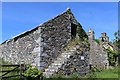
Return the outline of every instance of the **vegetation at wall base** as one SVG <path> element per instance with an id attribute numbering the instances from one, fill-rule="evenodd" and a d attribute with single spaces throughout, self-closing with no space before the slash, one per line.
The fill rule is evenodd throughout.
<path id="1" fill-rule="evenodd" d="M 93 70 L 88 74 L 84 77 L 87 78 L 118 78 L 119 73 L 120 75 L 120 70 L 118 70 L 118 67 L 115 67 L 111 69 L 109 68 L 110 69 L 98 70 L 100 69 L 96 70 Z M 94 69 L 95 69 L 95 68 L 94 67 Z"/>
<path id="2" fill-rule="evenodd" d="M 53 74 L 55 75 L 50 76 L 50 79 L 55 80 L 53 79 L 59 80 L 64 79 L 68 80 L 67 79 L 69 80 L 70 79 L 77 79 L 82 77 L 77 73 L 74 73 L 69 75 L 65 75 L 60 73 L 57 74 Z"/>
<path id="3" fill-rule="evenodd" d="M 37 80 L 42 79 L 43 75 L 42 71 L 37 68 L 38 67 L 29 66 L 28 68 L 23 74 L 27 79 L 28 80 Z"/>
<path id="4" fill-rule="evenodd" d="M 108 69 L 100 71 L 95 69 L 94 67 L 93 70 L 93 71 L 85 76 L 80 76 L 80 75 L 75 73 L 68 76 L 67 76 L 60 74 L 55 75 L 50 78 L 46 78 L 40 79 L 38 80 L 76 80 L 76 78 L 79 80 L 79 79 L 82 80 L 82 79 L 85 80 L 90 80 L 95 78 L 95 80 L 98 79 L 96 80 L 101 80 L 101 78 L 105 79 L 104 78 L 110 79 L 114 78 L 114 80 L 117 80 L 118 76 L 119 73 L 120 75 L 120 70 L 117 70 L 120 68 L 116 67 L 112 68 L 114 69 Z M 5 80 L 19 80 L 19 76 L 18 78 L 4 79 Z"/>
<path id="5" fill-rule="evenodd" d="M 69 75 L 65 75 L 61 73 L 52 75 L 49 79 L 48 77 L 48 80 L 76 80 L 76 79 L 80 80 L 78 79 L 83 80 L 81 79 L 86 80 L 91 80 L 95 78 L 95 80 L 97 79 L 98 80 L 104 79 L 102 80 L 106 79 L 104 80 L 109 79 L 107 80 L 114 78 L 115 80 L 118 79 L 118 74 L 120 74 L 120 70 L 118 70 L 118 67 L 115 67 L 111 69 L 107 69 L 103 70 L 98 69 L 95 67 L 93 67 L 89 73 L 83 76 L 79 75 L 81 74 L 75 73 Z"/>
<path id="6" fill-rule="evenodd" d="M 0 59 L 0 64 L 13 64 L 9 62 L 8 62 L 1 58 Z"/>
<path id="7" fill-rule="evenodd" d="M 100 72 L 96 72 L 95 75 L 96 73 L 96 78 L 118 78 L 119 73 L 118 72 L 118 68 L 113 68 L 115 69 L 107 69 Z"/>
<path id="8" fill-rule="evenodd" d="M 82 80 L 82 79 L 85 80 L 90 80 L 96 78 L 98 80 L 102 80 L 100 78 L 109 78 L 107 79 L 111 78 L 116 78 L 114 79 L 118 78 L 118 71 L 117 73 L 118 68 L 116 66 L 116 68 L 104 70 L 99 72 L 95 70 L 92 70 L 96 72 L 92 73 L 89 73 L 88 76 L 84 77 L 82 77 L 77 74 L 73 74 L 66 77 L 64 74 L 62 78 L 62 75 L 59 75 L 58 73 L 58 77 L 56 76 L 57 77 L 48 78 L 44 78 L 44 80 L 76 80 L 76 78 Z M 19 80 L 19 78 L 12 78 L 10 79 L 5 79 L 8 80 Z M 35 80 L 34 78 L 33 80 Z M 120 70 L 119 69 L 119 71 L 120 71 Z M 106 79 L 105 79 L 105 80 L 106 80 Z"/>
<path id="9" fill-rule="evenodd" d="M 13 67 L 4 67 L 0 66 L 0 70 L 11 70 L 15 68 Z M 0 62 L 1 64 L 5 64 L 6 66 L 6 64 L 11 65 L 12 63 L 5 61 L 5 60 L 0 58 Z M 11 72 L 4 76 L 9 76 L 20 73 L 17 71 L 15 72 Z M 15 78 L 7 79 L 9 78 L 3 80 L 16 80 L 20 77 L 13 77 Z M 4 75 L 3 74 L 3 72 L 0 72 L 0 76 Z"/>

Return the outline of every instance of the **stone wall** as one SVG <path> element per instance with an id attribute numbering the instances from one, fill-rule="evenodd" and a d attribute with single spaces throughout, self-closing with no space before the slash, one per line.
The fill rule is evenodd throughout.
<path id="1" fill-rule="evenodd" d="M 103 69 L 108 68 L 109 65 L 107 53 L 102 47 L 103 46 L 101 46 L 96 42 L 93 40 L 91 41 L 90 42 L 90 64 L 95 67 L 99 69 Z"/>
<path id="2" fill-rule="evenodd" d="M 72 54 L 69 59 L 61 66 L 62 67 L 58 69 L 60 70 L 56 73 L 61 73 L 65 75 L 69 75 L 75 73 L 77 73 L 81 75 L 84 75 L 88 73 L 90 69 L 89 66 L 89 46 L 85 44 L 80 44 L 76 46 L 76 48 L 77 50 L 73 52 L 73 56 Z"/>
<path id="3" fill-rule="evenodd" d="M 107 53 L 103 48 L 101 44 L 100 46 L 100 43 L 98 43 L 95 41 L 94 32 L 91 28 L 88 33 L 89 40 L 90 46 L 90 59 L 89 64 L 90 64 L 95 67 L 101 69 L 109 68 L 108 67 L 109 65 Z M 106 33 L 104 33 L 102 37 L 106 36 Z"/>
<path id="4" fill-rule="evenodd" d="M 42 44 L 41 51 L 42 49 L 41 56 L 41 60 L 40 58 L 41 63 L 40 67 L 41 69 L 46 68 L 57 58 L 57 56 L 61 54 L 64 50 L 64 48 L 67 44 L 71 38 L 71 23 L 75 24 L 76 25 L 78 24 L 73 15 L 70 11 L 69 9 L 68 11 L 60 15 L 59 15 L 53 19 L 52 19 L 49 21 L 45 23 L 41 26 L 41 32 Z"/>
<path id="5" fill-rule="evenodd" d="M 23 61 L 23 62 L 27 64 L 31 64 L 37 66 L 42 69 L 47 68 L 57 57 L 57 56 L 61 54 L 64 48 L 67 44 L 71 38 L 71 24 L 78 26 L 78 22 L 76 20 L 74 16 L 71 12 L 69 8 L 67 11 L 48 21 L 31 30 L 21 34 L 17 36 L 12 39 L 6 41 L 1 44 L 2 48 L 2 56 L 0 56 L 1 59 L 2 57 L 5 61 L 9 61 L 13 63 L 18 63 Z"/>
<path id="6" fill-rule="evenodd" d="M 34 29 L 24 33 L 17 36 L 12 39 L 8 40 L 1 44 L 2 48 L 2 53 L 0 57 L 1 58 L 2 58 L 6 61 L 8 61 L 14 64 L 20 63 L 21 62 L 25 62 L 26 64 L 39 65 L 41 64 L 39 64 L 40 58 L 39 60 L 40 54 L 40 42 L 39 38 L 40 40 L 39 34 L 40 36 L 40 31 L 38 27 Z"/>

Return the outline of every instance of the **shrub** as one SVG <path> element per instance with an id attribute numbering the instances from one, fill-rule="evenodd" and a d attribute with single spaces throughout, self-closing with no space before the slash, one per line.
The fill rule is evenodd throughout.
<path id="1" fill-rule="evenodd" d="M 99 44 L 100 43 L 99 39 L 95 39 L 95 41 Z"/>
<path id="2" fill-rule="evenodd" d="M 114 56 L 117 55 L 115 51 L 112 51 L 109 47 L 107 50 L 108 55 L 108 59 L 110 66 L 115 66 L 116 63 L 115 58 Z"/>
<path id="3" fill-rule="evenodd" d="M 22 74 L 26 77 L 31 77 L 36 78 L 34 77 L 42 76 L 42 71 L 35 67 L 30 67 Z"/>

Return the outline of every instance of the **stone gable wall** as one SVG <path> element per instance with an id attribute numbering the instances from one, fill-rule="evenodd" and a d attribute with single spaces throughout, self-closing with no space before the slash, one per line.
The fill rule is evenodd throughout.
<path id="1" fill-rule="evenodd" d="M 71 38 L 71 23 L 77 24 L 76 20 L 74 18 L 73 14 L 69 13 L 71 12 L 67 12 L 61 15 L 59 15 L 53 19 L 45 23 L 41 26 L 41 32 L 42 44 L 41 51 L 42 49 L 41 56 L 41 60 L 40 58 L 41 63 L 40 67 L 41 69 L 46 68 L 54 61 L 57 57 L 58 56 L 64 51 L 64 47 L 65 47 Z"/>
<path id="2" fill-rule="evenodd" d="M 109 65 L 107 53 L 103 48 L 104 47 L 100 44 L 102 43 L 97 43 L 95 40 L 94 36 L 94 32 L 91 28 L 88 33 L 89 40 L 90 46 L 90 59 L 89 64 L 90 64 L 95 67 L 101 69 L 109 68 L 108 67 Z M 105 32 L 102 36 L 102 37 L 106 36 L 106 34 Z"/>
<path id="3" fill-rule="evenodd" d="M 90 53 L 89 55 L 89 49 L 88 45 L 83 44 L 79 44 L 79 48 L 75 51 L 74 50 L 73 55 L 71 55 L 69 59 L 60 67 L 62 68 L 59 68 L 58 74 L 60 72 L 65 75 L 69 75 L 74 73 L 78 73 L 79 74 L 84 75 L 88 73 L 90 69 L 89 66 L 89 57 Z M 83 57 L 84 57 L 84 59 L 80 58 Z"/>
<path id="4" fill-rule="evenodd" d="M 64 49 L 64 48 L 67 44 L 71 38 L 71 23 L 78 25 L 76 24 L 78 24 L 74 16 L 71 12 L 72 11 L 68 10 L 67 11 L 62 14 L 61 14 L 54 18 L 46 22 L 32 30 L 24 33 L 20 35 L 15 37 L 15 38 L 8 40 L 5 42 L 1 44 L 2 48 L 2 56 L 0 56 L 2 58 L 6 61 L 9 61 L 13 63 L 20 63 L 22 61 L 27 64 L 31 64 L 40 67 L 42 69 L 46 68 L 54 61 L 57 56 L 61 54 L 61 53 Z"/>
<path id="5" fill-rule="evenodd" d="M 108 68 L 109 65 L 107 53 L 102 47 L 103 46 L 101 46 L 93 40 L 91 41 L 90 42 L 90 64 L 93 66 L 98 68 L 99 69 L 103 69 Z"/>

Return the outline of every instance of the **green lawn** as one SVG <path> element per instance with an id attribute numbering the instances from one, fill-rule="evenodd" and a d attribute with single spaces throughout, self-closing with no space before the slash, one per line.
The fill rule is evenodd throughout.
<path id="1" fill-rule="evenodd" d="M 104 70 L 100 72 L 95 72 L 96 78 L 118 78 L 118 68 L 113 68 L 115 69 L 110 69 Z"/>
<path id="2" fill-rule="evenodd" d="M 99 72 L 91 72 L 91 73 L 86 75 L 85 78 L 118 78 L 118 71 L 120 71 L 120 70 L 118 70 L 117 66 L 116 68 L 103 70 Z M 119 73 L 120 75 L 120 72 Z"/>
<path id="3" fill-rule="evenodd" d="M 113 69 L 110 69 L 106 70 L 99 72 L 94 73 L 96 74 L 96 78 L 118 78 L 118 71 L 115 69 L 111 70 Z"/>

